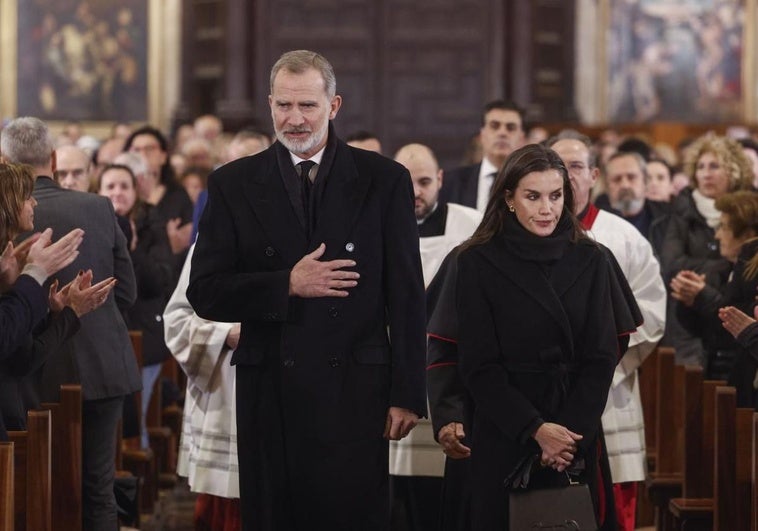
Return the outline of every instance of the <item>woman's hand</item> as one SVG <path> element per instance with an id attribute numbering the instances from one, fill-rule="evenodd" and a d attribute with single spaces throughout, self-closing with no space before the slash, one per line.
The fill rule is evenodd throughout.
<path id="1" fill-rule="evenodd" d="M 722 322 L 723 327 L 733 336 L 736 338 L 745 328 L 756 321 L 740 310 L 732 306 L 727 306 L 729 307 L 719 308 L 718 315 Z"/>
<path id="2" fill-rule="evenodd" d="M 572 462 L 577 450 L 577 441 L 581 440 L 584 436 L 574 433 L 563 426 L 558 424 L 546 422 L 541 425 L 534 434 L 533 437 L 537 442 L 542 450 L 541 463 L 545 466 L 549 466 L 560 472 L 564 471 Z"/>
<path id="3" fill-rule="evenodd" d="M 168 221 L 166 225 L 166 230 L 170 245 L 173 254 L 178 254 L 189 248 L 191 243 L 192 227 L 193 229 L 192 223 L 187 223 L 180 226 L 181 222 L 181 218 L 175 218 Z"/>
<path id="4" fill-rule="evenodd" d="M 681 302 L 686 306 L 691 307 L 694 303 L 696 296 L 705 288 L 705 274 L 701 275 L 689 270 L 682 270 L 673 278 L 670 285 L 672 290 L 672 297 Z"/>
<path id="5" fill-rule="evenodd" d="M 80 317 L 101 306 L 107 299 L 108 295 L 115 285 L 117 281 L 114 277 L 110 277 L 94 285 L 91 284 L 93 276 L 92 271 L 88 270 L 78 276 L 68 285 L 60 291 L 67 290 L 67 296 L 66 305 L 72 308 L 78 317 Z"/>
<path id="6" fill-rule="evenodd" d="M 8 242 L 4 250 L 0 256 L 0 294 L 9 290 L 17 279 L 21 271 L 26 263 L 28 254 L 31 247 L 39 238 L 42 233 L 35 233 L 15 247 L 12 242 Z"/>

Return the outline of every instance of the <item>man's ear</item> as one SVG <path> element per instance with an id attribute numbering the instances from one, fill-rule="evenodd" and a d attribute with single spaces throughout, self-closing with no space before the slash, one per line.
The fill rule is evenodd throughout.
<path id="1" fill-rule="evenodd" d="M 591 178 L 592 178 L 593 186 L 596 182 L 600 175 L 600 171 L 598 167 L 597 166 L 593 168 L 592 168 L 590 172 Z"/>

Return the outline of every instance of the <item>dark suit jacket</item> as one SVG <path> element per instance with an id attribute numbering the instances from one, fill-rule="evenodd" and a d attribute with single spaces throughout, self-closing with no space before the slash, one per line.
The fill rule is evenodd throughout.
<path id="1" fill-rule="evenodd" d="M 35 212 L 35 231 L 52 226 L 55 240 L 76 228 L 82 228 L 85 233 L 78 256 L 73 263 L 54 275 L 64 285 L 74 278 L 79 270 L 92 269 L 95 282 L 111 276 L 117 277 L 118 282 L 104 304 L 81 318 L 81 330 L 71 339 L 78 375 L 58 374 L 58 383 L 81 382 L 84 399 L 89 400 L 121 396 L 141 389 L 141 378 L 120 309 L 130 306 L 136 298 L 135 279 L 125 237 L 118 225 L 112 205 L 108 199 L 97 195 L 63 189 L 49 177 L 37 177 L 33 195 L 38 202 Z"/>
<path id="2" fill-rule="evenodd" d="M 388 406 L 400 406 L 426 415 L 424 375 L 425 332 L 424 291 L 410 179 L 406 169 L 381 155 L 350 147 L 337 139 L 336 146 L 311 242 L 287 192 L 282 174 L 295 174 L 286 149 L 278 142 L 262 153 L 232 162 L 216 170 L 209 180 L 209 199 L 200 223 L 187 296 L 199 316 L 212 320 L 242 323 L 241 337 L 231 363 L 251 367 L 260 377 L 253 389 L 243 390 L 256 403 L 250 423 L 256 429 L 253 448 L 241 449 L 242 476 L 246 476 L 244 452 L 262 456 L 278 423 L 284 422 L 283 435 L 293 498 L 320 515 L 325 510 L 312 504 L 314 499 L 341 504 L 343 514 L 333 514 L 319 524 L 358 528 L 349 515 L 358 515 L 369 504 L 383 503 L 375 491 L 387 477 L 386 443 L 381 440 Z M 327 248 L 322 260 L 354 259 L 361 278 L 346 298 L 299 298 L 288 296 L 290 272 L 294 265 L 323 241 Z M 277 467 L 270 457 L 254 474 L 276 473 Z M 238 405 L 243 391 L 238 380 Z M 306 509 L 303 518 L 315 516 Z M 335 141 L 330 127 L 330 143 Z"/>
<path id="3" fill-rule="evenodd" d="M 481 164 L 461 167 L 448 171 L 444 172 L 443 186 L 440 192 L 441 201 L 447 203 L 451 202 L 467 206 L 473 208 L 477 208 L 478 181 Z"/>

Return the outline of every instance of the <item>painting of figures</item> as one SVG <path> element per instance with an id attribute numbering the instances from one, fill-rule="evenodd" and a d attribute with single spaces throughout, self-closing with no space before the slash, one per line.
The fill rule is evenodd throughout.
<path id="1" fill-rule="evenodd" d="M 612 122 L 644 122 L 664 120 L 690 122 L 720 122 L 737 120 L 741 116 L 744 88 L 742 83 L 745 17 L 745 0 L 610 0 L 610 24 L 608 33 L 609 117 Z"/>
<path id="2" fill-rule="evenodd" d="M 48 120 L 108 120 L 131 121 L 145 120 L 147 116 L 147 0 L 24 0 L 18 2 L 18 32 L 17 109 L 19 115 L 33 115 Z"/>

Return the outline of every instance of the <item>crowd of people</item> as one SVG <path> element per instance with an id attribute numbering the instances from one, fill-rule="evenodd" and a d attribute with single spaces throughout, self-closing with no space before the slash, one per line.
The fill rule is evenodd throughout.
<path id="1" fill-rule="evenodd" d="M 607 131 L 595 141 L 575 130 L 527 132 L 522 108 L 505 100 L 487 102 L 465 166 L 444 171 L 430 146 L 412 142 L 385 157 L 378 137 L 362 130 L 341 141 L 331 123 L 342 106 L 331 64 L 319 54 L 302 50 L 285 53 L 272 68 L 270 103 L 275 136 L 253 128 L 226 135 L 219 119 L 209 114 L 178 128 L 170 139 L 156 127 L 115 124 L 108 139 L 94 140 L 72 122 L 55 138 L 43 122 L 30 116 L 11 120 L 0 133 L 0 314 L 3 320 L 0 356 L 0 439 L 25 426 L 26 411 L 55 398 L 60 383 L 79 382 L 83 389 L 83 479 L 84 529 L 115 529 L 117 524 L 113 489 L 116 422 L 123 417 L 125 435 L 147 437 L 143 420 L 153 392 L 161 392 L 160 368 L 172 355 L 187 376 L 178 470 L 199 495 L 195 515 L 197 529 L 336 529 L 455 530 L 509 528 L 509 491 L 564 486 L 574 481 L 588 485 L 599 529 L 634 530 L 638 483 L 646 478 L 647 464 L 638 369 L 657 344 L 674 346 L 678 363 L 702 365 L 708 378 L 726 379 L 737 388 L 739 406 L 757 407 L 758 144 L 709 133 L 675 149 Z M 142 331 L 144 363 L 140 371 L 131 350 L 127 329 Z M 130 411 L 124 398 L 142 388 L 142 416 Z"/>

